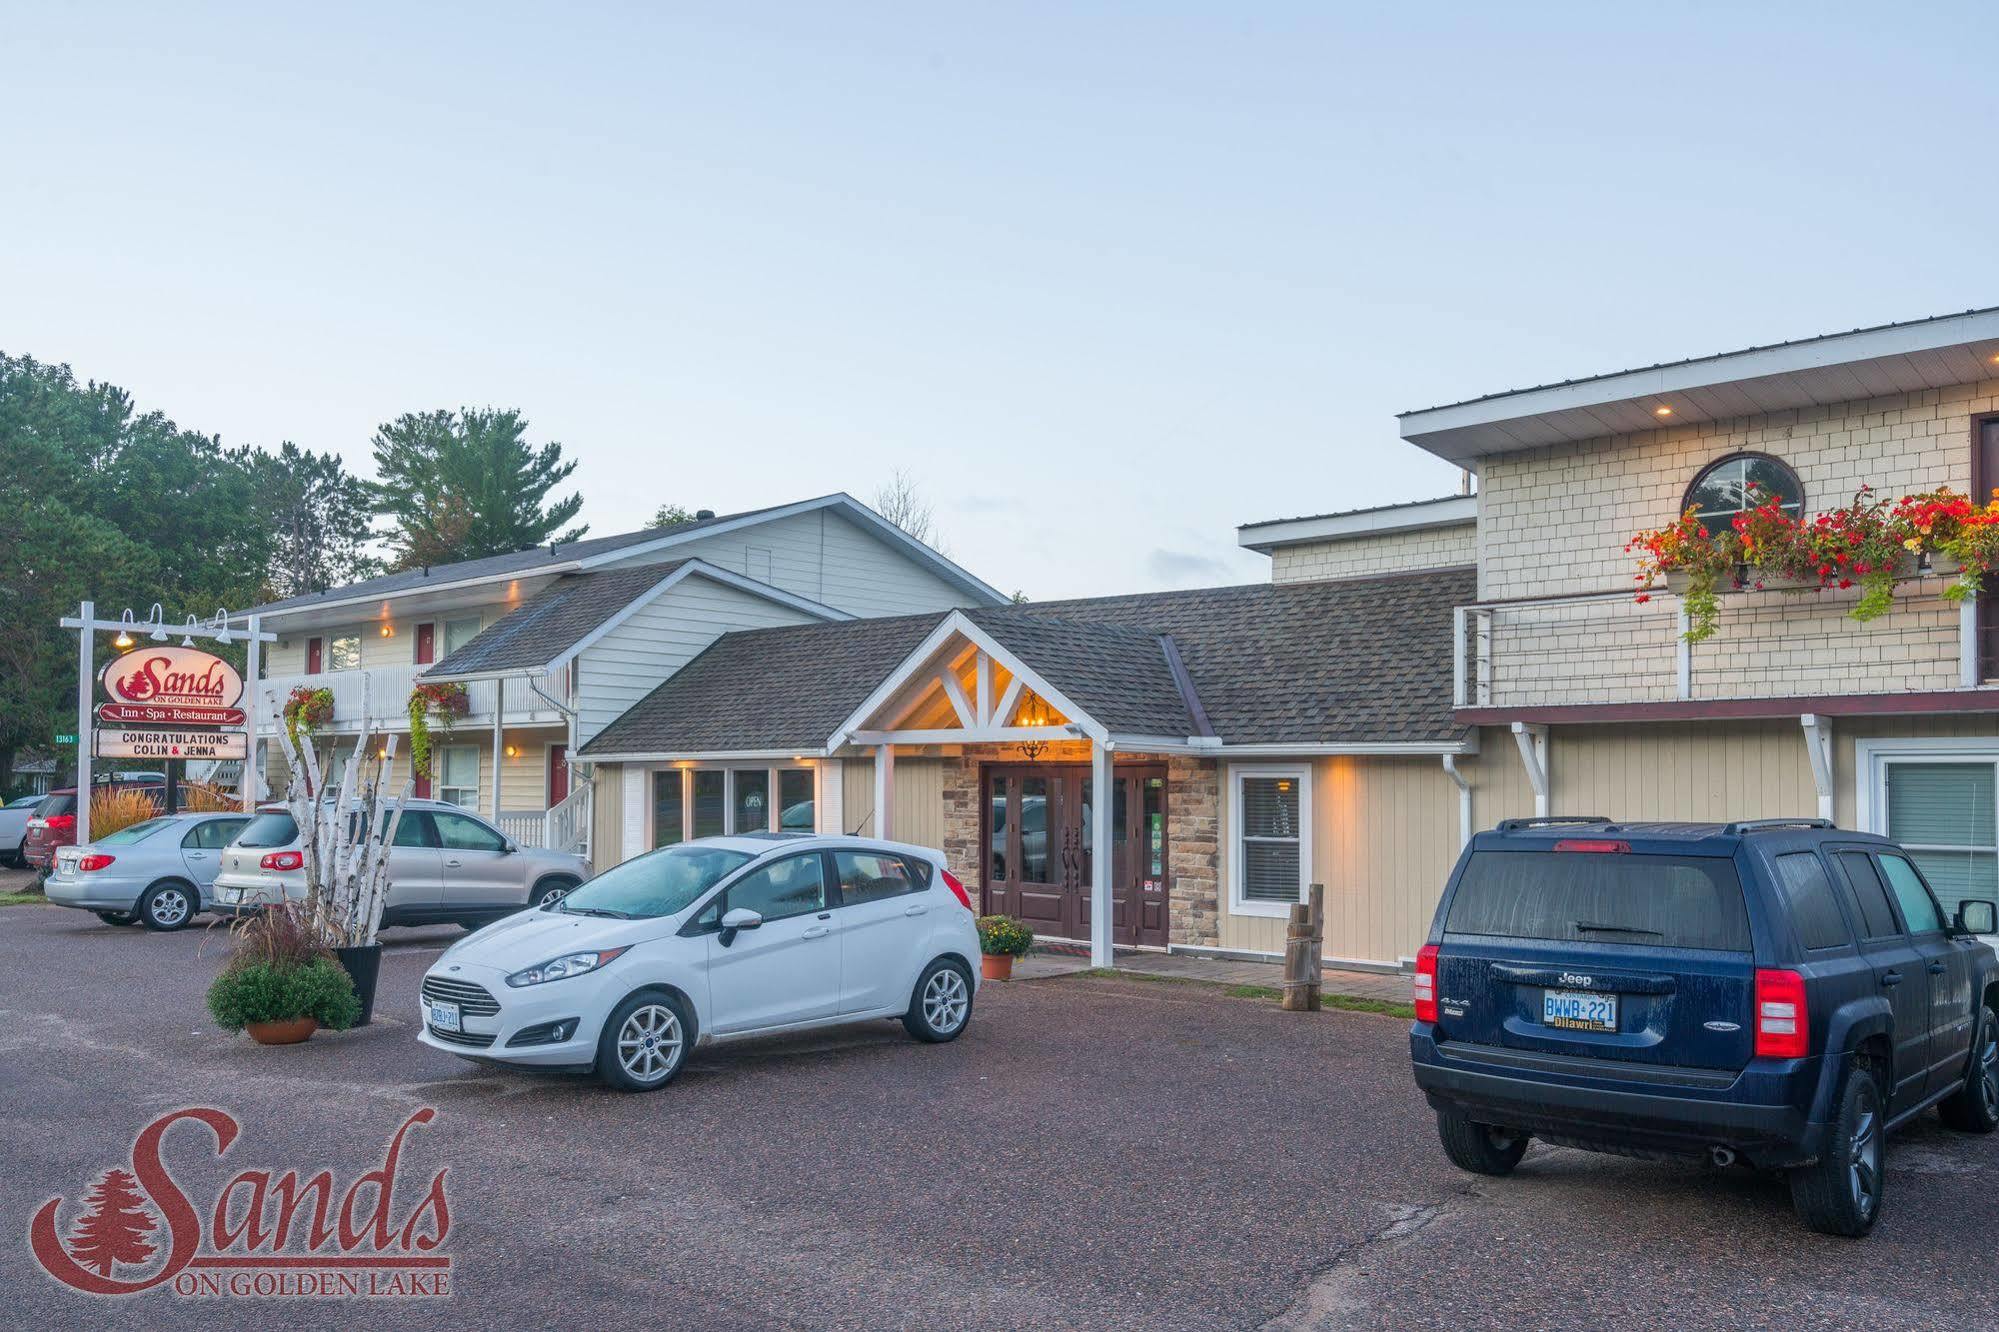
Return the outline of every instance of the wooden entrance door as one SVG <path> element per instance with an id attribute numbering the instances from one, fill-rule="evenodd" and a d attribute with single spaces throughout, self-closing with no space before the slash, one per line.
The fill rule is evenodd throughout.
<path id="1" fill-rule="evenodd" d="M 1091 772 L 1087 766 L 1025 765 L 988 768 L 985 779 L 985 911 L 1015 916 L 1041 935 L 1083 941 L 1090 936 L 1093 862 L 1089 821 L 1094 793 Z M 1119 946 L 1166 946 L 1169 936 L 1165 819 L 1166 777 L 1164 766 L 1117 767 L 1113 795 L 1112 941 Z"/>

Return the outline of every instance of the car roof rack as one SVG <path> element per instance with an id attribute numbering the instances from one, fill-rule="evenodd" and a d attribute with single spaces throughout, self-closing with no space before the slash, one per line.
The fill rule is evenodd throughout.
<path id="1" fill-rule="evenodd" d="M 1726 835 L 1738 835 L 1750 832 L 1783 829 L 1836 829 L 1838 825 L 1833 820 L 1821 818 L 1798 817 L 1794 818 L 1771 818 L 1734 821 L 1725 825 L 1722 831 Z"/>
<path id="2" fill-rule="evenodd" d="M 1612 821 L 1604 816 L 1535 816 L 1502 820 L 1497 826 L 1496 830 L 1503 833 L 1542 827 L 1555 827 L 1571 825 L 1587 825 L 1608 824 Z"/>

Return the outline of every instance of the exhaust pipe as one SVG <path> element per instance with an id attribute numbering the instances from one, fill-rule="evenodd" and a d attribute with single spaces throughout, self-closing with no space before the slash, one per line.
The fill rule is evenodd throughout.
<path id="1" fill-rule="evenodd" d="M 1727 1168 L 1736 1164 L 1737 1156 L 1735 1150 L 1729 1147 L 1717 1145 L 1710 1148 L 1710 1152 L 1712 1164 L 1718 1168 Z"/>

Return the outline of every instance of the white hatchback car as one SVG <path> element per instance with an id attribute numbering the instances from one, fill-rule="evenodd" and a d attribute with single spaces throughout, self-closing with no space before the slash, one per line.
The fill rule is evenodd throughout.
<path id="1" fill-rule="evenodd" d="M 594 1070 L 608 1085 L 627 1090 L 654 1090 L 673 1080 L 693 1046 L 870 1019 L 898 1018 L 919 1041 L 952 1041 L 965 1030 L 977 988 L 979 944 L 970 898 L 936 851 L 884 841 L 817 835 L 754 834 L 696 840 L 650 853 L 610 869 L 552 904 L 507 918 L 456 942 L 429 971 L 421 986 L 421 1042 L 475 1060 L 556 1069 Z"/>

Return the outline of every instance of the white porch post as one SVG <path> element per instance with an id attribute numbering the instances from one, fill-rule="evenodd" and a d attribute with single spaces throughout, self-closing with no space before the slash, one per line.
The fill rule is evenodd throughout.
<path id="1" fill-rule="evenodd" d="M 1551 784 L 1549 772 L 1549 732 L 1545 725 L 1515 722 L 1510 726 L 1535 795 L 1535 812 L 1537 817 L 1548 817 L 1551 812 Z"/>
<path id="2" fill-rule="evenodd" d="M 78 794 L 76 801 L 76 844 L 80 846 L 90 842 L 91 759 L 94 739 L 92 710 L 94 677 L 93 666 L 93 633 L 94 603 L 88 600 L 81 602 L 78 693 L 76 782 Z"/>
<path id="3" fill-rule="evenodd" d="M 1828 821 L 1834 818 L 1835 795 L 1831 727 L 1831 718 L 1809 713 L 1800 716 L 1816 791 L 1819 817 Z"/>
<path id="4" fill-rule="evenodd" d="M 892 838 L 894 790 L 893 772 L 894 754 L 892 743 L 876 746 L 874 772 L 875 837 L 885 839 Z"/>
<path id="5" fill-rule="evenodd" d="M 500 822 L 501 806 L 502 768 L 504 760 L 503 722 L 505 678 L 501 677 L 494 680 L 495 689 L 492 728 L 492 777 L 491 818 L 496 825 Z"/>
<path id="6" fill-rule="evenodd" d="M 844 768 L 842 759 L 827 759 L 815 764 L 815 813 L 816 831 L 838 835 L 846 832 L 844 801 Z"/>
<path id="7" fill-rule="evenodd" d="M 261 616 L 251 615 L 248 619 L 249 638 L 246 645 L 245 702 L 247 747 L 240 793 L 243 811 L 253 812 L 262 794 L 262 763 L 264 748 L 260 733 L 260 716 Z"/>
<path id="8" fill-rule="evenodd" d="M 1442 764 L 1445 772 L 1458 791 L 1459 823 L 1459 843 L 1461 851 L 1473 837 L 1474 828 L 1472 787 L 1468 779 L 1457 768 L 1456 755 L 1446 754 L 1442 758 Z"/>
<path id="9" fill-rule="evenodd" d="M 1092 743 L 1092 794 L 1090 835 L 1092 851 L 1091 912 L 1091 959 L 1093 967 L 1108 968 L 1114 966 L 1112 943 L 1113 906 L 1111 885 L 1113 872 L 1112 811 L 1114 807 L 1113 753 L 1103 741 Z"/>

